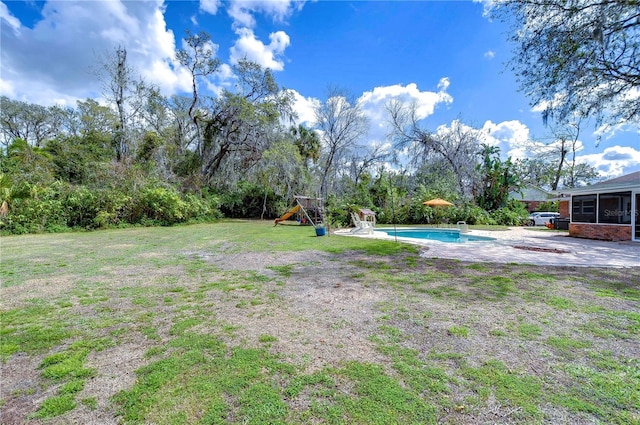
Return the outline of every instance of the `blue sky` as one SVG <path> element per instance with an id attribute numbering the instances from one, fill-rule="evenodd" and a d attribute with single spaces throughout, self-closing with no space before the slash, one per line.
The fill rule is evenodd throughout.
<path id="1" fill-rule="evenodd" d="M 503 153 L 516 157 L 531 155 L 531 139 L 546 143 L 553 143 L 550 130 L 542 125 L 541 116 L 518 91 L 513 74 L 506 67 L 512 47 L 506 43 L 508 27 L 499 22 L 492 22 L 483 15 L 483 3 L 467 1 L 334 1 L 292 2 L 288 0 L 176 1 L 11 1 L 0 2 L 1 44 L 0 93 L 12 98 L 45 105 L 60 104 L 75 105 L 76 99 L 99 98 L 102 90 L 94 73 L 99 57 L 121 45 L 127 48 L 131 63 L 145 80 L 158 85 L 164 94 L 189 93 L 189 77 L 174 61 L 175 50 L 181 47 L 185 29 L 209 32 L 217 55 L 225 65 L 209 85 L 214 90 L 234 83 L 228 65 L 245 56 L 273 69 L 278 83 L 295 93 L 297 110 L 302 121 L 312 126 L 314 104 L 325 99 L 329 85 L 344 88 L 361 100 L 373 126 L 368 141 L 384 143 L 384 104 L 393 99 L 419 102 L 424 127 L 435 132 L 450 127 L 455 120 L 485 132 L 486 142 L 499 145 Z M 640 170 L 640 131 L 636 128 L 605 133 L 600 143 L 596 143 L 593 123 L 582 126 L 578 159 L 597 167 L 605 178 Z"/>

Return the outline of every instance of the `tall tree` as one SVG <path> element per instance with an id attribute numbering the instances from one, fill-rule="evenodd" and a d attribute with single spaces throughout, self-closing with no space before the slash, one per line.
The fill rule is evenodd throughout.
<path id="1" fill-rule="evenodd" d="M 640 6 L 637 0 L 498 0 L 493 3 L 493 15 L 513 24 L 510 39 L 515 45 L 514 57 L 511 61 L 511 66 L 517 77 L 521 90 L 530 98 L 533 105 L 545 106 L 543 116 L 545 120 L 550 117 L 562 121 L 570 121 L 575 116 L 594 116 L 604 123 L 613 125 L 623 123 L 640 121 L 640 97 L 636 94 L 640 86 Z"/>
<path id="2" fill-rule="evenodd" d="M 292 126 L 290 129 L 291 136 L 293 137 L 294 143 L 298 150 L 303 160 L 304 167 L 309 168 L 309 160 L 316 164 L 319 159 L 321 151 L 321 143 L 317 132 L 308 128 L 301 124 L 297 126 Z"/>
<path id="3" fill-rule="evenodd" d="M 406 151 L 411 153 L 410 162 L 415 169 L 421 169 L 427 163 L 444 161 L 452 176 L 455 176 L 460 195 L 470 198 L 476 177 L 475 168 L 479 143 L 481 135 L 478 130 L 464 124 L 459 120 L 454 120 L 449 127 L 443 125 L 434 133 L 421 127 L 418 112 L 418 106 L 414 103 L 408 104 L 400 102 L 393 102 L 387 105 L 392 132 L 397 151 Z"/>
<path id="4" fill-rule="evenodd" d="M 291 115 L 291 92 L 281 90 L 275 81 L 272 72 L 251 61 L 241 60 L 233 68 L 238 82 L 235 91 L 224 90 L 218 98 L 212 99 L 206 110 L 207 114 L 200 119 L 202 127 L 202 174 L 206 182 L 224 185 L 238 179 L 261 160 L 263 152 L 270 147 L 271 143 L 279 138 L 273 136 L 281 131 L 280 121 L 286 121 Z"/>
<path id="5" fill-rule="evenodd" d="M 321 168 L 321 182 L 320 191 L 323 198 L 327 197 L 330 174 L 336 165 L 356 144 L 359 139 L 368 133 L 369 123 L 362 110 L 361 104 L 344 90 L 336 88 L 330 88 L 325 102 L 317 106 L 315 110 L 316 126 L 321 133 L 324 144 L 324 150 Z"/>
<path id="6" fill-rule="evenodd" d="M 145 104 L 145 100 L 149 95 L 151 88 L 143 79 L 135 75 L 135 70 L 128 60 L 128 53 L 126 48 L 119 46 L 114 51 L 107 54 L 102 63 L 102 72 L 100 76 L 103 82 L 104 96 L 114 105 L 117 120 L 113 138 L 113 147 L 117 161 L 123 161 L 135 152 L 135 143 L 134 124 L 138 121 L 140 110 Z"/>
<path id="7" fill-rule="evenodd" d="M 205 32 L 194 34 L 187 30 L 184 42 L 185 47 L 177 51 L 176 57 L 180 64 L 186 68 L 191 75 L 192 91 L 192 97 L 188 112 L 190 118 L 198 135 L 197 142 L 197 150 L 200 156 L 203 157 L 203 143 L 200 131 L 200 122 L 203 117 L 200 109 L 200 93 L 199 88 L 200 80 L 205 79 L 218 71 L 221 63 L 219 59 L 215 58 L 216 48 L 212 42 L 210 35 Z"/>
<path id="8" fill-rule="evenodd" d="M 482 162 L 478 165 L 478 169 L 482 178 L 476 190 L 476 201 L 480 207 L 488 211 L 496 210 L 505 206 L 508 199 L 508 195 L 510 191 L 519 187 L 519 182 L 510 158 L 505 161 L 500 160 L 500 151 L 499 147 L 482 144 L 480 154 L 482 158 Z"/>
<path id="9" fill-rule="evenodd" d="M 22 139 L 37 148 L 41 148 L 46 140 L 55 136 L 60 129 L 63 110 L 58 107 L 46 107 L 39 105 L 10 99 L 3 95 L 0 99 L 0 128 L 4 145 L 7 146 L 15 139 Z"/>
<path id="10" fill-rule="evenodd" d="M 579 184 L 593 182 L 597 177 L 598 173 L 596 169 L 586 164 L 578 162 L 577 153 L 583 147 L 580 141 L 581 121 L 577 121 L 566 124 L 555 125 L 551 127 L 552 141 L 547 144 L 537 141 L 530 141 L 526 149 L 533 153 L 530 157 L 516 161 L 514 166 L 521 183 L 549 189 L 553 191 L 560 189 L 561 187 L 572 188 Z"/>

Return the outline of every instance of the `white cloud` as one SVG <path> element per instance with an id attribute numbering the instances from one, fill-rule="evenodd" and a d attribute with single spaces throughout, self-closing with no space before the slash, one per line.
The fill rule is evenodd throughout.
<path id="1" fill-rule="evenodd" d="M 230 50 L 230 62 L 235 63 L 245 58 L 255 62 L 266 68 L 269 68 L 275 71 L 280 71 L 284 69 L 284 64 L 282 57 L 284 50 L 290 45 L 290 37 L 283 31 L 278 31 L 269 35 L 270 42 L 267 46 L 261 41 L 257 39 L 252 30 L 248 28 L 240 28 L 235 31 L 239 37 Z"/>
<path id="2" fill-rule="evenodd" d="M 627 173 L 635 169 L 640 168 L 640 150 L 627 146 L 621 146 L 617 145 L 605 149 L 602 153 L 597 153 L 578 156 L 575 160 L 585 163 L 594 167 L 600 172 L 603 177 L 608 178 L 616 177 Z"/>
<path id="3" fill-rule="evenodd" d="M 320 104 L 320 100 L 309 97 L 305 97 L 298 92 L 291 89 L 287 91 L 293 95 L 293 109 L 298 116 L 297 123 L 306 125 L 308 127 L 312 127 L 315 123 L 315 110 Z"/>
<path id="4" fill-rule="evenodd" d="M 415 104 L 417 108 L 417 116 L 420 120 L 432 115 L 438 105 L 447 105 L 453 102 L 452 96 L 446 92 L 450 84 L 448 78 L 442 78 L 439 82 L 437 86 L 438 91 L 420 91 L 418 87 L 415 83 L 410 83 L 405 86 L 400 84 L 376 87 L 371 91 L 364 92 L 358 100 L 362 107 L 364 113 L 370 121 L 370 125 L 369 140 L 373 143 L 381 143 L 385 141 L 390 130 L 388 123 L 389 116 L 386 108 L 390 101 L 397 101 L 407 104 Z"/>
<path id="5" fill-rule="evenodd" d="M 496 54 L 494 51 L 488 50 L 490 51 L 488 51 L 484 53 L 484 57 L 489 60 L 494 58 Z"/>
<path id="6" fill-rule="evenodd" d="M 255 27 L 256 23 L 253 15 L 257 13 L 261 13 L 271 17 L 276 22 L 284 22 L 295 10 L 301 10 L 304 5 L 305 1 L 279 0 L 230 0 L 227 5 L 227 13 L 234 19 L 234 28 L 242 27 L 251 28 Z"/>
<path id="7" fill-rule="evenodd" d="M 221 6 L 221 1 L 219 0 L 200 0 L 200 10 L 207 13 L 214 15 L 216 15 L 219 7 Z"/>
<path id="8" fill-rule="evenodd" d="M 449 104 L 454 100 L 446 91 L 449 85 L 449 80 L 444 78 L 438 83 L 438 92 L 420 91 L 416 84 L 398 85 L 376 87 L 371 91 L 364 92 L 358 99 L 364 113 L 369 120 L 371 125 L 369 134 L 367 139 L 371 145 L 390 146 L 387 137 L 389 131 L 388 124 L 388 115 L 385 107 L 391 100 L 398 100 L 408 104 L 416 102 L 421 120 L 434 113 L 435 108 L 440 104 Z M 321 101 L 311 97 L 305 97 L 295 90 L 288 90 L 293 96 L 293 108 L 298 115 L 298 123 L 312 127 L 315 123 L 315 110 Z"/>
<path id="9" fill-rule="evenodd" d="M 494 123 L 488 119 L 482 127 L 482 133 L 484 136 L 481 142 L 492 146 L 498 146 L 503 154 L 514 159 L 526 158 L 528 155 L 530 133 L 529 128 L 518 120 L 504 121 L 500 123 Z"/>
<path id="10" fill-rule="evenodd" d="M 61 101 L 67 104 L 74 104 L 75 100 L 90 97 L 98 97 L 101 93 L 101 83 L 95 74 L 104 55 L 112 53 L 119 46 L 126 48 L 129 65 L 147 81 L 159 85 L 166 95 L 189 87 L 188 75 L 173 63 L 175 44 L 173 32 L 167 29 L 164 17 L 164 2 L 160 0 L 143 2 L 115 1 L 59 2 L 46 2 L 41 10 L 42 18 L 31 28 L 21 26 L 9 13 L 4 3 L 0 8 L 4 20 L 12 25 L 2 25 L 2 45 L 1 58 L 2 74 L 0 86 L 4 93 L 12 93 L 15 98 L 48 106 Z"/>
<path id="11" fill-rule="evenodd" d="M 566 94 L 562 93 L 556 93 L 553 100 L 549 101 L 550 100 L 543 100 L 538 103 L 531 108 L 531 112 L 540 112 L 540 113 L 557 108 L 561 105 L 565 103 L 566 99 Z"/>
<path id="12" fill-rule="evenodd" d="M 13 30 L 17 32 L 20 29 L 21 25 L 20 21 L 14 16 L 10 12 L 7 7 L 5 3 L 0 2 L 0 20 L 4 20 Z"/>
<path id="13" fill-rule="evenodd" d="M 388 86 L 375 87 L 372 91 L 364 92 L 359 100 L 363 105 L 364 110 L 371 118 L 379 121 L 386 114 L 385 107 L 391 100 L 396 100 L 406 103 L 416 103 L 418 119 L 423 119 L 433 114 L 436 106 L 440 104 L 449 104 L 453 102 L 452 96 L 446 92 L 449 85 L 449 78 L 442 78 L 437 87 L 440 90 L 436 92 L 426 91 L 420 91 L 415 83 L 411 83 L 404 86 L 399 84 Z"/>

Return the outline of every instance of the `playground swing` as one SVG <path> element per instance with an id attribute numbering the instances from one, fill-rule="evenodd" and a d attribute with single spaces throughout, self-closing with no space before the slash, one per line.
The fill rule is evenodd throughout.
<path id="1" fill-rule="evenodd" d="M 298 217 L 298 222 L 302 225 L 313 225 L 316 230 L 316 234 L 320 236 L 324 235 L 325 229 L 324 205 L 322 199 L 296 195 L 293 200 L 292 207 L 280 217 L 275 220 L 275 225 L 279 224 L 295 215 Z"/>

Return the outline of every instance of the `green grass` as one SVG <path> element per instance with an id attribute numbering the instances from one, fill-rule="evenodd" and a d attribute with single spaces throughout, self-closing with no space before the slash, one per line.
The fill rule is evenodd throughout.
<path id="1" fill-rule="evenodd" d="M 566 310 L 575 309 L 576 305 L 572 300 L 562 297 L 552 296 L 547 298 L 545 302 L 550 306 L 560 310 Z"/>
<path id="2" fill-rule="evenodd" d="M 37 418 L 52 418 L 63 414 L 76 408 L 76 403 L 74 394 L 65 394 L 58 396 L 52 397 L 45 400 L 37 411 L 33 416 Z"/>
<path id="3" fill-rule="evenodd" d="M 11 355 L 19 351 L 32 354 L 44 352 L 54 347 L 72 336 L 74 332 L 70 328 L 64 318 L 58 315 L 59 309 L 53 304 L 38 301 L 32 305 L 22 308 L 0 311 L 0 322 L 2 326 L 0 330 L 0 354 L 4 362 Z"/>
<path id="4" fill-rule="evenodd" d="M 499 401 L 509 406 L 521 409 L 516 417 L 537 419 L 542 416 L 539 406 L 543 398 L 542 383 L 539 378 L 509 369 L 500 360 L 487 360 L 481 367 L 463 367 L 463 374 L 466 379 L 472 381 L 480 399 L 485 399 L 491 394 Z"/>
<path id="5" fill-rule="evenodd" d="M 448 327 L 447 331 L 449 335 L 453 336 L 466 338 L 469 336 L 469 332 L 470 332 L 468 328 L 464 326 L 453 326 L 449 328 Z"/>
<path id="6" fill-rule="evenodd" d="M 287 278 L 291 276 L 293 269 L 296 266 L 293 264 L 288 264 L 290 265 L 276 266 L 272 266 L 266 267 L 269 269 L 275 271 L 282 276 Z"/>
<path id="7" fill-rule="evenodd" d="M 640 361 L 632 355 L 640 335 L 639 290 L 636 269 L 608 270 L 474 263 L 421 258 L 416 247 L 392 242 L 335 236 L 315 237 L 312 227 L 273 226 L 271 222 L 224 221 L 215 224 L 2 238 L 1 286 L 17 296 L 0 308 L 0 355 L 6 371 L 27 359 L 39 368 L 29 372 L 36 377 L 28 388 L 9 388 L 1 406 L 17 403 L 32 407 L 26 420 L 67 422 L 89 410 L 122 423 L 191 424 L 241 423 L 308 424 L 474 423 L 494 420 L 512 423 L 546 423 L 555 420 L 547 413 L 556 409 L 569 422 L 631 424 L 640 422 Z M 109 372 L 92 361 L 118 354 L 127 365 L 136 364 L 135 381 L 112 398 L 103 400 L 92 391 L 91 378 L 115 379 L 119 371 Z M 241 256 L 274 252 L 278 260 L 262 269 L 248 261 L 242 270 L 225 266 L 226 255 Z M 276 332 L 269 327 L 272 319 L 288 325 Z M 308 328 L 323 335 L 319 340 L 306 332 Z"/>
<path id="8" fill-rule="evenodd" d="M 542 328 L 538 325 L 530 323 L 522 323 L 518 325 L 517 330 L 521 337 L 525 339 L 533 339 L 538 336 L 542 335 Z"/>
<path id="9" fill-rule="evenodd" d="M 488 300 L 493 300 L 495 301 L 503 299 L 515 291 L 514 279 L 504 276 L 490 276 L 488 277 L 476 277 L 472 278 L 475 287 L 478 288 L 479 294 L 481 296 Z"/>

